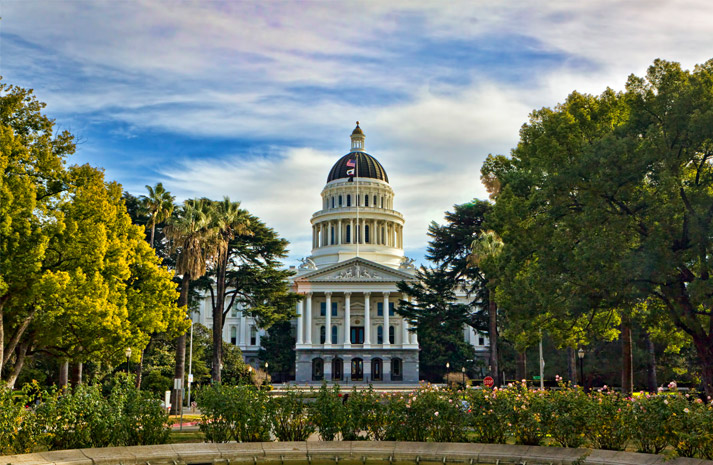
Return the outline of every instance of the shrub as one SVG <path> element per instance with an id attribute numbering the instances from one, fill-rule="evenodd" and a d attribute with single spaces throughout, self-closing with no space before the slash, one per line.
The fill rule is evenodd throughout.
<path id="1" fill-rule="evenodd" d="M 516 444 L 533 445 L 539 445 L 545 437 L 550 416 L 550 406 L 548 400 L 545 396 L 545 391 L 535 391 L 529 390 L 525 381 L 510 386 L 505 392 L 509 405 L 507 419 Z"/>
<path id="2" fill-rule="evenodd" d="M 335 384 L 332 388 L 329 388 L 325 381 L 320 388 L 315 401 L 310 407 L 310 417 L 312 421 L 318 429 L 319 435 L 322 440 L 331 441 L 335 439 L 338 433 L 344 429 L 345 419 L 345 407 L 340 393 L 339 386 Z"/>
<path id="3" fill-rule="evenodd" d="M 268 406 L 267 394 L 253 386 L 246 385 L 236 386 L 225 386 L 217 384 L 197 390 L 197 401 L 202 413 L 201 423 L 199 425 L 200 430 L 204 433 L 206 440 L 213 442 L 226 442 L 232 439 L 238 442 L 250 442 L 269 441 L 271 422 Z"/>
<path id="4" fill-rule="evenodd" d="M 311 423 L 308 412 L 308 408 L 304 400 L 304 396 L 301 392 L 289 389 L 283 396 L 277 396 L 270 399 L 270 412 L 273 431 L 276 438 L 281 441 L 305 441 L 315 430 L 315 426 Z"/>
<path id="5" fill-rule="evenodd" d="M 669 406 L 669 396 L 665 395 L 644 395 L 643 393 L 637 397 L 632 398 L 631 405 L 631 416 L 630 421 L 635 427 L 631 428 L 631 437 L 634 441 L 637 447 L 638 452 L 659 454 L 668 446 L 670 441 L 669 427 L 673 412 Z"/>
<path id="6" fill-rule="evenodd" d="M 354 388 L 345 403 L 346 408 L 342 431 L 342 436 L 344 440 L 355 440 L 360 438 L 362 433 L 366 433 L 366 439 L 377 440 L 383 440 L 386 433 L 387 418 L 386 407 L 384 401 L 384 395 L 376 394 L 371 386 L 366 390 L 358 391 Z"/>
<path id="7" fill-rule="evenodd" d="M 670 442 L 677 454 L 684 457 L 693 457 L 697 455 L 703 458 L 713 458 L 713 406 L 705 403 L 700 400 L 694 400 L 688 395 L 677 394 L 673 396 L 669 396 L 665 399 L 671 411 L 671 419 L 668 423 Z"/>
<path id="8" fill-rule="evenodd" d="M 506 442 L 508 431 L 507 421 L 504 421 L 508 413 L 509 404 L 506 392 L 497 388 L 489 389 L 472 390 L 468 391 L 467 396 L 468 407 L 466 411 L 467 415 L 467 424 L 471 429 L 474 436 L 473 440 L 480 443 L 503 444 Z"/>
<path id="9" fill-rule="evenodd" d="M 623 451 L 630 436 L 629 413 L 630 403 L 623 399 L 619 394 L 609 390 L 606 387 L 602 390 L 595 391 L 590 394 L 590 399 L 587 403 L 585 412 L 587 420 L 585 434 L 594 448 Z"/>
<path id="10" fill-rule="evenodd" d="M 586 408 L 589 398 L 581 388 L 573 388 L 564 384 L 560 384 L 560 389 L 548 392 L 548 401 L 550 405 L 550 414 L 548 418 L 546 428 L 547 432 L 556 444 L 562 447 L 581 447 L 585 441 L 585 430 L 587 422 L 586 415 Z"/>

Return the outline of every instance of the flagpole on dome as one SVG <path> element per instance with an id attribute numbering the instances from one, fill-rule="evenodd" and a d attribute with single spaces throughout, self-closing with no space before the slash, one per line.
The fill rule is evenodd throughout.
<path id="1" fill-rule="evenodd" d="M 359 121 L 357 121 L 356 126 L 351 135 L 351 151 L 354 155 L 354 158 L 349 160 L 347 164 L 348 169 L 347 174 L 351 176 L 350 181 L 356 181 L 356 231 L 352 233 L 356 239 L 356 255 L 358 258 L 359 252 L 359 246 L 362 239 L 362 229 L 359 220 L 359 208 L 360 204 L 359 189 L 359 157 L 360 153 L 364 152 L 364 142 L 365 136 L 359 125 Z"/>

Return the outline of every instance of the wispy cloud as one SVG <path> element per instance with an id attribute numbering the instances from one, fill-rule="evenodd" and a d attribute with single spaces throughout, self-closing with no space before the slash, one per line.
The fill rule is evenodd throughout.
<path id="1" fill-rule="evenodd" d="M 359 118 L 367 134 L 367 149 L 386 167 L 396 194 L 396 207 L 407 216 L 406 245 L 416 256 L 424 252 L 427 224 L 457 203 L 486 195 L 479 181 L 479 168 L 487 153 L 507 153 L 517 142 L 519 129 L 533 108 L 555 105 L 574 89 L 597 94 L 609 86 L 621 90 L 629 73 L 641 74 L 656 57 L 679 61 L 688 68 L 711 57 L 710 25 L 713 21 L 713 4 L 697 1 L 497 2 L 368 1 L 364 2 L 222 2 L 32 0 L 3 2 L 0 29 L 0 72 L 8 82 L 34 88 L 60 126 L 72 130 L 83 139 L 75 160 L 101 165 L 135 194 L 143 193 L 143 185 L 163 181 L 180 197 L 230 195 L 292 241 L 293 258 L 310 254 L 309 217 L 320 206 L 319 195 L 330 167 L 348 148 L 348 133 Z"/>

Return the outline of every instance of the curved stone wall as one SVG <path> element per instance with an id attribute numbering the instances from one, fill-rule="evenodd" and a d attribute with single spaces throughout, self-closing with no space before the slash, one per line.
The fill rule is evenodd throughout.
<path id="1" fill-rule="evenodd" d="M 364 465 L 368 462 L 393 465 L 435 465 L 454 464 L 473 465 L 477 464 L 496 465 L 665 465 L 703 465 L 713 465 L 713 461 L 683 458 L 668 460 L 662 455 L 655 455 L 587 449 L 487 444 L 345 441 L 341 442 L 286 442 L 213 444 L 207 443 L 105 448 L 60 451 L 0 457 L 1 465 L 170 465 L 212 464 L 229 465 Z"/>

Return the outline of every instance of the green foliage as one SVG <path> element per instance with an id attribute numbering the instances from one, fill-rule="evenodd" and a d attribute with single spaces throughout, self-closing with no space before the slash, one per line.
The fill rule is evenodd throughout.
<path id="1" fill-rule="evenodd" d="M 54 133 L 54 122 L 41 113 L 44 104 L 37 101 L 31 91 L 2 84 L 0 88 L 0 247 L 0 318 L 4 323 L 0 332 L 0 372 L 12 387 L 27 358 L 40 351 L 72 361 L 102 360 L 112 363 L 122 358 L 116 347 L 143 347 L 153 332 L 180 332 L 186 329 L 182 313 L 175 304 L 176 294 L 171 272 L 161 267 L 158 259 L 145 241 L 143 229 L 131 224 L 119 185 L 105 180 L 101 170 L 88 166 L 66 166 L 66 159 L 75 149 L 72 135 L 67 132 Z M 1 366 L 8 361 L 7 370 Z"/>
<path id="2" fill-rule="evenodd" d="M 495 388 L 491 389 L 469 390 L 466 395 L 467 403 L 468 425 L 474 434 L 474 441 L 482 443 L 501 444 L 506 443 L 509 430 L 509 424 L 503 419 L 507 418 L 510 406 L 508 394 L 505 391 Z"/>
<path id="3" fill-rule="evenodd" d="M 365 390 L 357 390 L 355 386 L 346 399 L 346 408 L 345 419 L 342 431 L 342 436 L 344 440 L 353 440 L 360 439 L 362 432 L 365 433 L 367 438 L 373 440 L 384 440 L 388 418 L 383 394 L 378 394 L 374 391 L 372 386 Z"/>
<path id="4" fill-rule="evenodd" d="M 316 430 L 315 426 L 310 420 L 309 410 L 303 392 L 292 389 L 288 389 L 283 395 L 272 397 L 270 400 L 270 413 L 272 424 L 272 430 L 278 441 L 305 441 Z"/>
<path id="5" fill-rule="evenodd" d="M 108 397 L 103 396 L 101 385 L 82 385 L 62 391 L 42 391 L 36 383 L 26 385 L 22 391 L 16 392 L 0 387 L 0 452 L 4 454 L 11 453 L 26 453 L 38 449 L 56 450 L 78 448 L 161 444 L 167 441 L 169 432 L 168 417 L 159 401 L 148 393 L 139 391 L 135 388 L 133 379 L 123 376 L 117 379 Z"/>
<path id="6" fill-rule="evenodd" d="M 290 321 L 283 321 L 273 325 L 267 330 L 267 334 L 260 339 L 261 346 L 258 353 L 258 358 L 262 361 L 269 363 L 270 372 L 274 382 L 279 382 L 283 379 L 287 379 L 287 375 L 293 371 L 295 366 L 295 347 L 296 339 L 292 334 L 292 325 Z"/>
<path id="7" fill-rule="evenodd" d="M 580 387 L 573 388 L 560 382 L 559 389 L 548 392 L 547 400 L 550 412 L 547 428 L 548 433 L 557 444 L 562 447 L 581 447 L 585 442 L 585 431 L 587 426 L 586 409 L 589 398 Z"/>
<path id="8" fill-rule="evenodd" d="M 490 157 L 482 169 L 483 178 L 497 202 L 487 220 L 503 239 L 504 247 L 497 264 L 499 279 L 496 298 L 506 311 L 511 332 L 525 335 L 534 323 L 559 339 L 560 344 L 572 347 L 587 340 L 592 333 L 611 331 L 616 316 L 641 313 L 632 309 L 645 303 L 646 311 L 637 316 L 648 325 L 674 325 L 692 340 L 699 358 L 698 372 L 708 395 L 713 395 L 713 280 L 713 218 L 710 207 L 713 203 L 713 59 L 686 72 L 679 64 L 656 59 L 644 77 L 630 76 L 624 92 L 618 93 L 608 89 L 598 96 L 571 93 L 561 105 L 534 111 L 520 132 L 520 141 L 509 157 Z"/>
<path id="9" fill-rule="evenodd" d="M 233 440 L 239 442 L 253 442 L 268 441 L 270 437 L 271 420 L 266 393 L 252 386 L 245 385 L 237 386 L 230 386 L 215 384 L 197 390 L 196 397 L 202 416 L 200 426 L 200 430 L 204 433 L 206 440 L 213 442 L 227 442 Z"/>
<path id="10" fill-rule="evenodd" d="M 604 389 L 594 391 L 586 405 L 586 417 L 587 421 L 585 434 L 592 444 L 594 448 L 623 451 L 630 436 L 631 425 L 629 423 L 631 404 L 618 393 L 608 390 L 605 385 Z"/>
<path id="11" fill-rule="evenodd" d="M 551 412 L 551 406 L 545 392 L 540 390 L 535 391 L 528 388 L 526 382 L 513 384 L 506 392 L 510 406 L 507 417 L 516 444 L 533 445 L 540 445 L 548 431 L 547 426 L 550 422 Z"/>
<path id="12" fill-rule="evenodd" d="M 346 418 L 345 411 L 346 410 L 337 384 L 329 388 L 325 381 L 320 388 L 315 401 L 310 407 L 310 414 L 311 420 L 318 428 L 320 439 L 328 441 L 335 440 L 337 434 L 343 430 Z"/>

